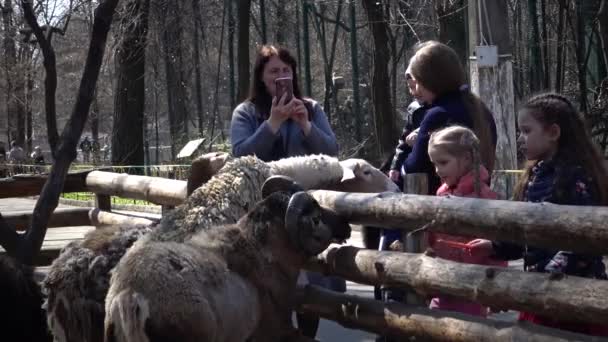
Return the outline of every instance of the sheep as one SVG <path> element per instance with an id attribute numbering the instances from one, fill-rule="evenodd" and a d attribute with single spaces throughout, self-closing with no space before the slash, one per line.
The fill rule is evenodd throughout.
<path id="1" fill-rule="evenodd" d="M 43 299 L 40 287 L 35 280 L 32 268 L 19 262 L 10 256 L 2 255 L 0 259 L 0 322 L 2 322 L 2 335 L 9 336 L 16 341 L 29 341 L 52 342 L 52 337 L 47 327 L 45 319 L 45 313 L 42 307 Z"/>
<path id="2" fill-rule="evenodd" d="M 306 260 L 326 249 L 333 240 L 343 241 L 350 236 L 350 226 L 328 210 L 321 208 L 311 195 L 299 191 L 290 198 L 287 192 L 276 192 L 257 204 L 249 213 L 233 225 L 205 227 L 183 243 L 168 241 L 159 242 L 145 238 L 137 242 L 121 260 L 114 270 L 106 302 L 105 341 L 110 342 L 128 341 L 132 342 L 177 341 L 237 342 L 246 341 L 280 341 L 287 338 L 291 340 L 297 334 L 290 321 L 290 314 L 294 307 L 294 294 L 299 270 Z"/>
<path id="3" fill-rule="evenodd" d="M 109 272 L 137 239 L 145 234 L 151 240 L 183 242 L 201 229 L 220 223 L 234 223 L 262 198 L 259 190 L 266 179 L 273 175 L 287 175 L 307 189 L 316 188 L 339 190 L 342 184 L 349 189 L 360 187 L 372 192 L 394 191 L 396 187 L 386 176 L 363 160 L 349 160 L 340 162 L 333 157 L 317 156 L 297 157 L 266 163 L 254 157 L 241 157 L 230 161 L 220 169 L 218 173 L 202 186 L 193 191 L 185 202 L 163 217 L 162 223 L 157 227 L 116 227 L 104 234 L 100 234 L 69 245 L 53 263 L 43 286 L 48 295 L 47 305 L 49 326 L 57 341 L 102 342 L 104 299 L 108 288 Z"/>

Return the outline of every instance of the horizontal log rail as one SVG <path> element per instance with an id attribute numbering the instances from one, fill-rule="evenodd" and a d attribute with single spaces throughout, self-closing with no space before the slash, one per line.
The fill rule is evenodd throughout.
<path id="1" fill-rule="evenodd" d="M 311 270 L 342 277 L 355 282 L 372 285 L 407 286 L 426 296 L 440 293 L 468 299 L 498 309 L 510 309 L 546 315 L 570 321 L 574 320 L 604 324 L 608 321 L 608 281 L 598 280 L 569 276 L 556 279 L 548 274 L 521 271 L 504 267 L 496 267 L 459 263 L 425 255 L 395 252 L 381 252 L 348 246 L 330 248 L 305 267 Z"/>
<path id="2" fill-rule="evenodd" d="M 39 195 L 43 186 L 46 182 L 48 175 L 41 174 L 39 175 L 25 175 L 21 174 L 8 178 L 0 178 L 0 198 L 5 198 L 31 196 Z M 85 179 L 90 171 L 84 171 L 67 174 L 62 192 L 81 192 L 86 191 Z"/>
<path id="3" fill-rule="evenodd" d="M 139 176 L 101 171 L 91 171 L 86 178 L 86 186 L 89 191 L 99 194 L 118 196 L 149 201 L 156 204 L 174 206 L 181 204 L 186 197 L 187 191 L 187 182 L 157 177 Z"/>
<path id="4" fill-rule="evenodd" d="M 49 220 L 47 228 L 74 226 L 85 226 L 92 225 L 89 216 L 89 212 L 92 208 L 59 208 L 54 211 Z M 29 212 L 15 212 L 3 215 L 3 217 L 9 226 L 10 227 L 15 227 L 16 230 L 25 230 L 31 222 L 32 212 L 28 211 Z"/>
<path id="5" fill-rule="evenodd" d="M 509 241 L 523 245 L 527 245 L 602 255 L 608 254 L 608 207 L 578 206 L 570 206 L 547 203 L 534 203 L 478 199 L 448 196 L 444 197 L 388 193 L 377 194 L 347 193 L 318 190 L 311 192 L 320 204 L 333 209 L 353 223 L 393 228 L 426 226 L 428 230 L 500 241 Z"/>
<path id="6" fill-rule="evenodd" d="M 338 323 L 348 328 L 364 330 L 406 341 L 412 339 L 426 341 L 481 342 L 533 341 L 538 342 L 593 341 L 608 341 L 608 339 L 584 335 L 545 327 L 525 322 L 512 323 L 489 320 L 454 312 L 434 310 L 406 305 L 394 302 L 390 303 L 385 303 L 352 295 L 347 295 L 330 291 L 313 286 L 298 289 L 297 294 L 299 310 L 315 314 Z"/>
<path id="7" fill-rule="evenodd" d="M 133 225 L 149 225 L 153 224 L 157 222 L 156 220 L 135 216 L 120 214 L 103 211 L 97 208 L 95 208 L 88 211 L 88 216 L 91 225 L 97 226 L 114 225 L 130 226 Z"/>

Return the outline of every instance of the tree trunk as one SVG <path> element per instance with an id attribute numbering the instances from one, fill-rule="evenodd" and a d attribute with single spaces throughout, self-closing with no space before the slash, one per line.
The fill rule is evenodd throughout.
<path id="1" fill-rule="evenodd" d="M 394 302 L 386 303 L 357 296 L 338 293 L 314 286 L 308 286 L 303 289 L 298 289 L 297 295 L 299 303 L 299 310 L 337 322 L 347 328 L 369 331 L 384 336 L 388 336 L 397 340 L 445 341 L 460 342 L 497 342 L 520 341 L 553 342 L 580 341 L 588 340 L 589 336 L 552 329 L 532 324 L 516 324 L 484 319 L 455 312 L 428 309 Z"/>
<path id="2" fill-rule="evenodd" d="M 421 227 L 425 224 L 426 230 L 466 236 L 472 236 L 498 241 L 507 241 L 523 245 L 533 246 L 595 254 L 608 254 L 608 230 L 605 225 L 608 220 L 608 208 L 602 207 L 557 205 L 549 203 L 536 204 L 522 202 L 491 200 L 473 198 L 422 196 L 386 193 L 375 194 L 346 193 L 327 191 L 312 191 L 313 196 L 323 205 L 336 210 L 338 214 L 343 215 L 352 223 L 366 225 L 402 229 L 415 226 Z"/>
<path id="3" fill-rule="evenodd" d="M 229 82 L 230 105 L 230 109 L 234 109 L 236 106 L 236 88 L 235 69 L 234 60 L 235 62 L 234 49 L 234 40 L 236 24 L 234 16 L 233 5 L 235 1 L 229 0 L 226 5 L 227 6 L 228 28 L 228 60 Z"/>
<path id="4" fill-rule="evenodd" d="M 149 6 L 151 1 L 130 0 L 125 7 L 126 14 L 122 19 L 122 25 L 123 38 L 116 54 L 117 81 L 116 83 L 114 113 L 112 141 L 112 165 L 144 165 L 144 138 L 143 134 L 145 93 L 145 54 L 147 38 Z"/>
<path id="5" fill-rule="evenodd" d="M 586 53 L 587 49 L 586 34 L 586 22 L 585 3 L 581 0 L 576 0 L 576 7 L 576 63 L 578 71 L 578 84 L 579 92 L 578 96 L 579 100 L 579 107 L 582 113 L 586 113 L 587 111 L 587 66 Z"/>
<path id="6" fill-rule="evenodd" d="M 548 22 L 546 7 L 546 0 L 541 0 L 541 16 L 542 24 L 541 28 L 542 46 L 543 68 L 543 89 L 547 90 L 550 89 L 550 66 L 549 45 L 547 27 L 547 20 Z"/>
<path id="7" fill-rule="evenodd" d="M 465 18 L 467 2 L 464 0 L 451 1 L 447 0 L 435 0 L 435 9 L 439 26 L 439 41 L 443 42 L 451 47 L 455 50 L 464 66 L 467 66 L 468 56 L 467 38 Z"/>
<path id="8" fill-rule="evenodd" d="M 608 320 L 608 281 L 598 280 L 571 276 L 559 278 L 554 278 L 547 274 L 531 272 L 504 267 L 461 263 L 422 254 L 414 254 L 398 252 L 382 252 L 350 246 L 331 247 L 305 267 L 310 270 L 341 277 L 354 282 L 372 285 L 385 285 L 395 287 L 410 286 L 422 295 L 431 296 L 441 293 L 476 302 L 497 309 L 510 309 L 533 313 L 567 321 L 603 324 Z"/>
<path id="9" fill-rule="evenodd" d="M 107 37 L 118 0 L 107 0 L 99 3 L 95 13 L 95 19 L 88 52 L 82 77 L 74 107 L 69 119 L 62 133 L 56 152 L 56 158 L 46 182 L 36 203 L 30 226 L 26 233 L 19 235 L 0 218 L 0 242 L 9 255 L 26 264 L 32 264 L 40 250 L 45 236 L 48 222 L 52 213 L 56 207 L 71 163 L 76 157 L 76 148 L 86 122 L 97 81 L 103 60 Z M 45 68 L 54 69 L 54 58 L 51 65 L 46 58 L 49 54 L 50 41 L 45 38 L 35 16 L 31 2 L 22 0 L 21 4 L 27 21 L 34 32 L 43 52 Z M 47 112 L 47 121 L 51 120 L 56 122 L 56 117 L 49 117 L 51 113 Z"/>
<path id="10" fill-rule="evenodd" d="M 554 90 L 559 93 L 562 92 L 563 86 L 563 74 L 565 55 L 565 51 L 564 46 L 565 42 L 564 37 L 564 27 L 566 6 L 564 0 L 560 0 L 558 5 L 559 7 L 558 16 L 558 20 L 556 38 L 556 53 L 555 57 L 556 59 L 555 86 Z M 608 16 L 607 18 L 606 25 L 608 25 Z M 601 20 L 600 18 L 600 27 L 602 27 Z"/>
<path id="11" fill-rule="evenodd" d="M 528 0 L 528 16 L 530 28 L 529 29 L 529 35 L 528 39 L 530 50 L 529 49 L 530 57 L 529 62 L 530 92 L 533 93 L 537 92 L 542 89 L 542 75 L 543 71 L 542 66 L 539 30 L 537 6 L 537 0 Z"/>
<path id="12" fill-rule="evenodd" d="M 15 140 L 19 146 L 23 147 L 25 142 L 25 109 L 24 105 L 26 101 L 25 96 L 25 79 L 23 76 L 25 72 L 18 64 L 16 44 L 16 31 L 13 4 L 11 0 L 4 0 L 2 11 L 2 17 L 4 25 L 4 49 L 6 77 L 7 95 L 7 101 L 8 129 L 10 140 Z"/>
<path id="13" fill-rule="evenodd" d="M 204 119 L 204 113 L 202 91 L 202 82 L 199 43 L 200 45 L 199 30 L 203 29 L 202 25 L 200 4 L 200 0 L 192 0 L 192 7 L 194 19 L 193 36 L 193 53 L 195 77 L 195 96 L 197 113 L 199 137 L 203 137 Z"/>
<path id="14" fill-rule="evenodd" d="M 390 59 L 389 32 L 388 20 L 385 16 L 383 9 L 384 3 L 376 0 L 362 0 L 368 19 L 373 41 L 372 56 L 373 54 L 373 66 L 371 87 L 374 110 L 376 137 L 379 143 L 380 154 L 383 155 L 394 148 L 394 139 L 397 135 L 397 131 L 393 109 L 390 97 L 386 94 L 391 94 L 390 87 L 390 79 L 388 68 Z"/>
<path id="15" fill-rule="evenodd" d="M 265 0 L 259 0 L 260 16 L 261 36 L 262 44 L 267 44 L 267 32 L 266 15 L 266 11 Z"/>
<path id="16" fill-rule="evenodd" d="M 183 32 L 181 18 L 182 13 L 175 7 L 179 6 L 179 1 L 171 4 L 166 4 L 166 10 L 160 14 L 164 19 L 164 25 L 162 37 L 164 47 L 165 71 L 167 86 L 167 98 L 171 139 L 171 148 L 172 158 L 176 158 L 177 152 L 187 140 L 188 136 L 188 108 L 187 83 L 183 71 L 182 59 L 183 54 L 182 41 Z"/>
<path id="17" fill-rule="evenodd" d="M 250 35 L 249 31 L 250 25 L 250 14 L 251 0 L 238 0 L 237 5 L 237 21 L 238 25 L 237 46 L 238 83 L 238 89 L 237 102 L 241 102 L 249 95 L 250 79 L 250 67 L 249 44 L 249 39 Z"/>
<path id="18" fill-rule="evenodd" d="M 289 19 L 286 14 L 286 10 L 287 0 L 277 0 L 276 13 L 276 22 L 275 41 L 277 45 L 283 46 L 287 43 L 285 33 L 285 25 Z M 297 25 L 295 31 L 299 31 Z"/>
<path id="19" fill-rule="evenodd" d="M 356 13 L 356 5 L 354 1 L 351 1 L 349 5 L 350 15 L 349 14 L 350 24 L 350 42 L 352 74 L 353 102 L 353 114 L 355 118 L 355 138 L 357 142 L 362 141 L 362 129 L 363 121 L 361 111 L 359 86 L 359 72 L 357 40 Z"/>

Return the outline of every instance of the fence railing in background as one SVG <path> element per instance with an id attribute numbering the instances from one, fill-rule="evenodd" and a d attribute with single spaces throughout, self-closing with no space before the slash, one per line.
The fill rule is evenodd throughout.
<path id="1" fill-rule="evenodd" d="M 527 273 L 520 270 L 481 265 L 464 264 L 436 258 L 432 255 L 364 250 L 350 246 L 342 246 L 329 249 L 307 268 L 366 284 L 410 287 L 422 294 L 442 293 L 479 302 L 502 309 L 515 309 L 560 318 L 605 324 L 608 320 L 608 282 L 571 276 L 559 277 L 538 273 Z M 542 203 L 533 203 L 401 194 L 357 194 L 318 190 L 311 192 L 318 201 L 354 223 L 408 230 L 422 226 L 429 231 L 445 232 L 550 248 L 602 254 L 608 253 L 608 207 L 567 206 Z M 495 341 L 500 334 L 500 339 L 546 341 L 593 340 L 588 336 L 532 325 L 493 322 L 457 313 L 448 313 L 394 303 L 373 302 L 334 293 L 330 296 L 314 289 L 298 291 L 301 309 L 341 322 L 348 326 L 385 334 L 390 333 L 402 338 L 413 336 L 435 340 L 474 341 Z M 102 171 L 92 171 L 75 177 L 81 181 L 80 187 L 106 196 L 121 195 L 155 201 L 160 204 L 176 205 L 185 201 L 187 182 L 144 176 L 121 175 Z M 93 209 L 88 214 L 97 213 L 97 220 L 114 224 L 133 224 L 133 218 Z"/>

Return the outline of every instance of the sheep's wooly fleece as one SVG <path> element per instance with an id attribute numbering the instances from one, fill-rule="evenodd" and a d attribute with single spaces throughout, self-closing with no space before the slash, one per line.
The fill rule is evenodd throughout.
<path id="1" fill-rule="evenodd" d="M 234 223 L 243 216 L 258 202 L 262 199 L 260 190 L 265 180 L 272 175 L 286 175 L 296 179 L 304 188 L 319 187 L 341 180 L 342 174 L 342 169 L 337 159 L 325 156 L 307 156 L 290 158 L 275 162 L 266 163 L 254 157 L 244 157 L 233 160 L 224 166 L 217 175 L 201 187 L 194 191 L 184 204 L 179 206 L 163 218 L 159 229 L 155 229 L 149 236 L 150 239 L 160 241 L 183 241 L 199 230 L 220 223 Z"/>

